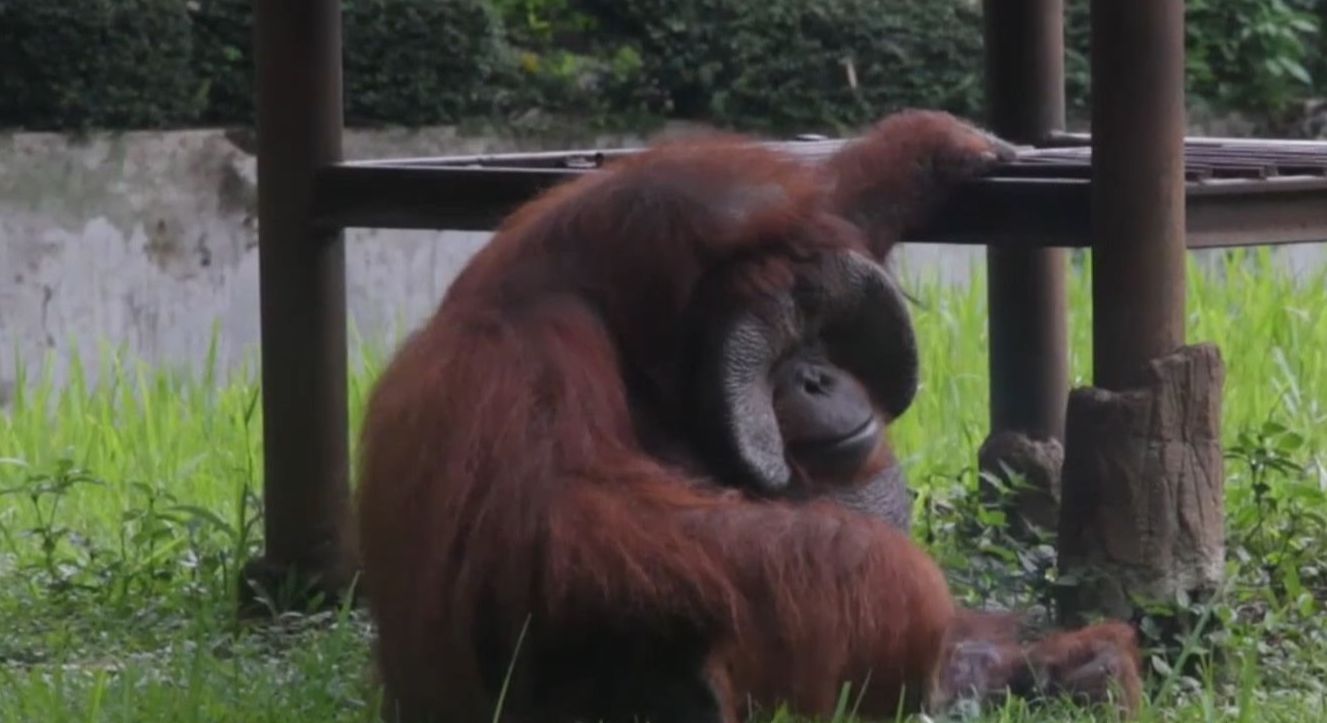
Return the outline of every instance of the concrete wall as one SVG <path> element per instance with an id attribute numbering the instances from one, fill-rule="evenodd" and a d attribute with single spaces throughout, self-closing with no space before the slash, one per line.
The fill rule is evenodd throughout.
<path id="1" fill-rule="evenodd" d="M 205 358 L 216 326 L 221 362 L 229 369 L 254 356 L 258 338 L 258 306 L 254 166 L 247 137 L 212 130 L 76 137 L 36 133 L 0 135 L 0 382 L 0 401 L 7 397 L 16 373 L 16 358 L 32 372 L 51 355 L 57 382 L 62 380 L 70 351 L 77 346 L 87 361 L 101 342 L 116 345 L 153 364 L 197 367 Z M 348 233 L 349 306 L 355 328 L 376 342 L 390 343 L 432 309 L 457 270 L 488 237 L 485 233 L 355 230 Z M 408 131 L 351 131 L 346 137 L 348 158 L 432 155 L 576 147 L 614 147 L 641 143 L 640 137 L 566 135 L 519 141 L 494 134 L 466 135 L 446 128 Z M 936 273 L 959 284 L 984 256 L 980 249 L 910 245 L 903 254 L 903 268 L 913 273 Z M 1321 258 L 1320 249 L 1297 252 Z"/>

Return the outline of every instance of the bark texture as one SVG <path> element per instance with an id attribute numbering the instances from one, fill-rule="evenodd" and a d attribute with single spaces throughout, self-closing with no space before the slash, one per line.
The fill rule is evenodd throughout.
<path id="1" fill-rule="evenodd" d="M 1201 343 L 1148 363 L 1145 385 L 1120 392 L 1086 387 L 1072 391 L 1068 407 L 1059 535 L 1059 566 L 1067 578 L 1060 609 L 1067 622 L 1080 622 L 1093 613 L 1130 619 L 1139 600 L 1170 602 L 1183 592 L 1198 597 L 1213 590 L 1222 578 L 1225 547 L 1223 456 L 1220 435 L 1224 366 L 1218 347 Z"/>
<path id="2" fill-rule="evenodd" d="M 1011 483 L 1011 473 L 1022 477 L 1024 488 L 1015 491 L 1011 498 L 1007 498 L 1006 512 L 1017 530 L 1021 530 L 1031 527 L 1053 532 L 1058 526 L 1064 448 L 1056 439 L 1035 439 L 1019 432 L 1001 431 L 993 434 L 984 442 L 978 453 L 979 468 L 986 474 L 993 476 L 1007 484 Z M 983 479 L 983 488 L 993 498 L 994 493 Z"/>

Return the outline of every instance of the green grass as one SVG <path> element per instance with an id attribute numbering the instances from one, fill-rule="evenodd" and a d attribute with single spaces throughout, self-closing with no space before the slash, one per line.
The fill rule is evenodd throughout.
<path id="1" fill-rule="evenodd" d="M 56 389 L 47 369 L 20 370 L 16 396 L 0 420 L 0 721 L 374 721 L 376 691 L 369 676 L 366 623 L 352 610 L 286 619 L 278 627 L 238 628 L 230 609 L 236 566 L 259 545 L 260 412 L 253 364 L 225 376 L 212 364 L 193 375 L 133 364 L 105 345 L 79 358 L 95 362 L 87 370 L 75 364 L 67 384 Z M 1190 274 L 1189 338 L 1219 343 L 1228 366 L 1224 424 L 1228 450 L 1229 591 L 1209 609 L 1221 631 L 1193 639 L 1200 661 L 1213 643 L 1221 643 L 1226 656 L 1187 675 L 1156 673 L 1148 716 L 1157 721 L 1326 721 L 1327 635 L 1319 616 L 1327 595 L 1327 494 L 1327 276 L 1295 282 L 1261 253 L 1239 253 Z M 975 453 L 986 432 L 987 391 L 985 289 L 980 278 L 968 288 L 914 282 L 925 382 L 915 406 L 892 433 L 920 495 L 918 529 L 969 602 L 1019 604 L 1044 594 L 1050 573 L 1046 550 L 1016 546 L 973 494 Z M 1088 271 L 1079 268 L 1071 282 L 1073 383 L 1087 383 L 1091 373 Z M 351 414 L 356 422 L 385 350 L 356 345 L 352 353 Z M 1092 720 L 1089 713 L 1065 707 L 1028 712 L 1013 704 L 982 721 Z"/>

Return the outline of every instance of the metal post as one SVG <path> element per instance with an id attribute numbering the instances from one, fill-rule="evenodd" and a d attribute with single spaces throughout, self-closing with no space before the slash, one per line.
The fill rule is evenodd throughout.
<path id="1" fill-rule="evenodd" d="M 338 0 L 254 0 L 257 97 L 259 242 L 264 446 L 265 555 L 246 569 L 249 581 L 272 590 L 291 578 L 303 586 L 300 593 L 336 593 L 348 580 L 347 530 L 349 503 L 346 321 L 343 236 L 339 230 L 316 229 L 311 223 L 314 170 L 342 158 L 341 10 Z"/>
<path id="2" fill-rule="evenodd" d="M 990 400 L 991 435 L 981 449 L 980 464 L 986 473 L 1001 474 L 1006 466 L 1023 475 L 1033 488 L 1031 494 L 1019 495 L 1013 503 L 1017 517 L 1040 526 L 1054 526 L 1068 382 L 1066 283 L 1067 256 L 1064 249 L 1000 249 L 986 248 L 988 277 Z M 1065 127 L 1063 0 L 984 0 L 988 122 L 995 133 L 1018 143 L 1038 144 Z"/>
<path id="3" fill-rule="evenodd" d="M 1022 250 L 987 248 L 990 343 L 990 411 L 992 432 L 1015 431 L 1039 439 L 1061 439 L 1068 388 L 1068 367 L 1065 286 L 1067 259 L 1064 249 Z M 1063 0 L 984 0 L 988 118 L 992 131 L 1011 141 L 1037 144 L 1065 126 Z"/>
<path id="4" fill-rule="evenodd" d="M 1061 576 L 1057 591 L 1061 621 L 1071 627 L 1098 616 L 1134 620 L 1149 604 L 1207 600 L 1220 589 L 1225 567 L 1224 484 L 1221 415 L 1225 368 L 1219 349 L 1212 344 L 1185 345 L 1184 0 L 1092 0 L 1093 140 L 1092 218 L 1095 387 L 1073 390 L 1068 406 L 1058 558 Z M 1200 619 L 1186 607 L 1147 613 L 1168 642 L 1186 639 Z"/>
<path id="5" fill-rule="evenodd" d="M 1118 391 L 1144 382 L 1148 362 L 1176 351 L 1185 341 L 1185 198 L 1183 149 L 1185 129 L 1184 0 L 1092 0 L 1091 31 L 1093 90 L 1092 117 L 1093 170 L 1092 201 L 1094 340 L 1094 371 L 1096 386 Z"/>

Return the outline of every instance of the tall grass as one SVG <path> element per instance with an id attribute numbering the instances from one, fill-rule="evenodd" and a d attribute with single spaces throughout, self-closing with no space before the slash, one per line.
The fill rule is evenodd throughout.
<path id="1" fill-rule="evenodd" d="M 1239 430 L 1272 417 L 1309 435 L 1308 447 L 1327 455 L 1327 344 L 1327 314 L 1321 313 L 1327 298 L 1327 270 L 1297 282 L 1265 249 L 1235 251 L 1205 264 L 1190 261 L 1187 300 L 1188 342 L 1217 342 L 1227 367 L 1223 424 L 1226 440 L 1233 440 Z M 953 471 L 955 465 L 970 465 L 988 430 L 987 292 L 984 274 L 978 273 L 968 287 L 951 287 L 930 277 L 911 281 L 908 291 L 920 301 L 914 311 L 921 346 L 922 388 L 913 407 L 895 427 L 891 437 L 911 465 L 914 478 Z M 1092 379 L 1091 257 L 1084 256 L 1075 266 L 1068 285 L 1071 382 L 1074 386 L 1089 385 Z"/>
<path id="2" fill-rule="evenodd" d="M 0 421 L 0 583 L 0 720 L 372 720 L 374 688 L 366 679 L 365 627 L 359 616 L 345 610 L 309 627 L 259 633 L 236 631 L 228 615 L 235 565 L 258 545 L 257 500 L 262 465 L 262 416 L 255 364 L 223 371 L 214 351 L 196 374 L 152 368 L 103 343 L 90 354 L 75 353 L 64 386 L 54 385 L 51 362 L 36 370 L 16 366 L 16 392 Z M 1322 600 L 1322 575 L 1308 563 L 1327 537 L 1312 521 L 1327 514 L 1327 424 L 1327 273 L 1296 281 L 1261 250 L 1192 265 L 1187 297 L 1189 339 L 1219 343 L 1227 364 L 1224 431 L 1229 448 L 1251 449 L 1274 437 L 1293 474 L 1267 477 L 1239 459 L 1232 460 L 1227 478 L 1233 576 L 1246 583 L 1227 611 L 1242 662 L 1230 682 L 1181 686 L 1183 701 L 1155 713 L 1162 720 L 1244 720 L 1256 707 L 1258 720 L 1307 720 L 1323 711 L 1320 679 L 1327 679 L 1327 635 L 1314 617 Z M 932 278 L 911 281 L 923 363 L 923 387 L 913 408 L 891 433 L 915 487 L 951 490 L 971 467 L 987 429 L 986 286 L 979 272 L 970 286 L 948 286 Z M 1090 264 L 1077 264 L 1069 286 L 1072 379 L 1077 386 L 1091 380 Z M 389 349 L 355 343 L 349 380 L 352 446 L 367 393 Z M 1063 720 L 1064 716 L 1010 710 L 991 720 Z M 1263 549 L 1281 550 L 1275 570 L 1242 562 L 1239 556 L 1264 557 Z M 970 554 L 967 540 L 937 543 Z M 1270 548 L 1272 536 L 1287 536 L 1286 550 Z"/>

